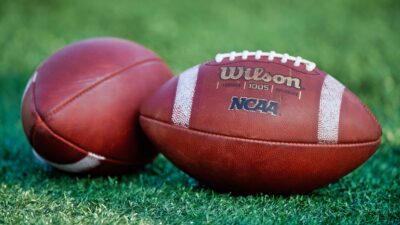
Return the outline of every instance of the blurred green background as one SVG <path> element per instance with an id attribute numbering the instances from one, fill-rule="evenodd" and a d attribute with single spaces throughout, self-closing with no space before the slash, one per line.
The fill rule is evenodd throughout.
<path id="1" fill-rule="evenodd" d="M 371 1 L 366 0 L 300 1 L 213 1 L 209 0 L 195 1 L 173 0 L 165 1 L 99 1 L 1 0 L 0 5 L 0 205 L 0 223 L 11 224 L 230 224 L 396 224 L 400 222 L 400 1 L 393 0 Z M 44 168 L 33 159 L 21 128 L 19 114 L 20 100 L 24 86 L 37 65 L 57 50 L 68 44 L 82 39 L 99 36 L 114 36 L 136 41 L 157 52 L 171 67 L 176 74 L 193 65 L 211 58 L 218 52 L 249 50 L 273 50 L 301 56 L 312 61 L 342 82 L 365 102 L 381 122 L 384 131 L 382 145 L 375 155 L 357 170 L 339 181 L 308 195 L 287 197 L 262 195 L 242 197 L 216 193 L 198 183 L 177 169 L 164 158 L 160 157 L 139 174 L 116 177 L 74 177 Z"/>

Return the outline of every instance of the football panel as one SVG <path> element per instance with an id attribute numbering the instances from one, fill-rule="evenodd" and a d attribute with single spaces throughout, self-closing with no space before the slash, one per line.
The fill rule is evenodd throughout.
<path id="1" fill-rule="evenodd" d="M 164 84 L 153 94 L 147 97 L 142 103 L 140 109 L 140 114 L 149 117 L 162 121 L 166 122 L 171 123 L 172 114 L 177 85 L 178 77 L 173 77 Z"/>
<path id="2" fill-rule="evenodd" d="M 130 69 L 119 74 L 113 78 L 98 85 L 67 104 L 57 112 L 44 119 L 47 125 L 58 134 L 70 142 L 75 143 L 84 149 L 87 149 L 110 159 L 132 163 L 143 161 L 149 161 L 149 158 L 154 158 L 156 153 L 141 130 L 138 120 L 140 104 L 144 98 L 154 92 L 163 83 L 171 77 L 170 72 L 165 65 L 158 62 L 150 62 Z"/>
<path id="3" fill-rule="evenodd" d="M 139 62 L 158 58 L 153 52 L 135 43 L 115 38 L 97 38 L 86 40 L 72 44 L 60 50 L 46 60 L 37 70 L 38 75 L 36 81 L 38 87 L 35 94 L 37 99 L 36 102 L 39 114 L 43 116 L 66 99 L 73 96 L 83 89 L 92 85 L 102 79 Z"/>
<path id="4" fill-rule="evenodd" d="M 218 190 L 231 191 L 241 193 L 254 193 L 259 192 L 285 194 L 296 193 L 305 193 L 334 181 L 355 169 L 370 157 L 379 145 L 379 141 L 361 144 L 350 145 L 333 145 L 280 143 L 249 140 L 196 131 L 182 128 L 141 116 L 140 120 L 142 127 L 151 140 L 159 147 L 160 151 L 178 167 L 200 181 Z"/>
<path id="5" fill-rule="evenodd" d="M 344 92 L 341 112 L 339 138 L 341 143 L 355 143 L 376 140 L 380 139 L 381 135 L 381 130 L 380 126 L 378 122 L 374 116 L 368 109 L 353 93 L 348 90 Z"/>
<path id="6" fill-rule="evenodd" d="M 57 169 L 67 172 L 74 173 L 88 173 L 98 175 L 113 174 L 117 174 L 121 172 L 135 171 L 143 167 L 144 164 L 150 161 L 143 161 L 139 163 L 129 163 L 108 159 L 95 153 L 87 151 L 74 144 L 67 141 L 49 129 L 43 121 L 39 121 L 32 137 L 33 154 L 40 160 L 52 166 Z"/>
<path id="7" fill-rule="evenodd" d="M 35 152 L 43 158 L 51 162 L 63 164 L 67 164 L 74 163 L 87 156 L 88 154 L 86 150 L 79 147 L 65 140 L 48 127 L 45 122 L 39 119 L 37 123 L 34 131 L 32 135 L 31 142 L 32 146 L 35 150 Z"/>
<path id="8" fill-rule="evenodd" d="M 190 93 L 194 92 L 190 107 L 181 107 L 189 112 L 181 113 L 189 116 L 187 124 L 182 126 L 190 129 L 232 136 L 272 141 L 280 141 L 314 143 L 318 142 L 317 132 L 318 128 L 319 103 L 322 85 L 326 76 L 322 73 L 314 74 L 305 74 L 280 64 L 254 61 L 236 61 L 226 65 L 201 65 L 196 78 L 185 73 L 181 74 L 178 79 L 177 87 L 178 91 L 182 85 L 183 92 L 176 91 L 174 106 L 183 100 L 187 101 Z M 263 71 L 264 76 L 275 75 L 276 82 L 257 80 L 256 69 Z M 286 79 L 286 83 L 278 84 L 279 79 Z M 241 73 L 244 75 L 237 79 L 231 78 Z M 195 84 L 190 86 L 192 80 L 196 80 Z M 182 125 L 171 120 L 178 126 Z M 246 79 L 246 73 L 250 74 Z"/>

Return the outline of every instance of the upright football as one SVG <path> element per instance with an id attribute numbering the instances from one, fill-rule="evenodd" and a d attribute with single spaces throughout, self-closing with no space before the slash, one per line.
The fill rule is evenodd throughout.
<path id="1" fill-rule="evenodd" d="M 140 123 L 146 134 L 158 147 L 160 151 L 178 167 L 200 181 L 218 190 L 247 194 L 260 192 L 277 194 L 305 193 L 334 181 L 354 170 L 371 156 L 380 145 L 381 129 L 376 119 L 357 97 L 336 79 L 317 68 L 315 63 L 301 58 L 273 52 L 244 52 L 237 53 L 218 54 L 214 60 L 193 67 L 164 84 L 159 90 L 142 105 L 141 110 Z"/>

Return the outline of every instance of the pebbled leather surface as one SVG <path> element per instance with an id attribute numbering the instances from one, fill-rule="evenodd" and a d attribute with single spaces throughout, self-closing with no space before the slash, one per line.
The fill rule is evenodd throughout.
<path id="1" fill-rule="evenodd" d="M 354 170 L 372 155 L 380 144 L 380 140 L 359 144 L 324 145 L 316 144 L 306 144 L 260 141 L 250 139 L 238 138 L 186 129 L 155 120 L 141 115 L 140 121 L 143 128 L 162 153 L 178 167 L 200 181 L 217 190 L 226 191 L 242 194 L 249 194 L 261 192 L 273 194 L 283 194 L 306 193 L 336 180 Z"/>
<path id="2" fill-rule="evenodd" d="M 142 132 L 138 120 L 140 103 L 171 77 L 171 72 L 165 64 L 152 52 L 137 44 L 120 39 L 110 38 L 98 38 L 75 43 L 62 49 L 45 61 L 37 70 L 36 81 L 30 84 L 23 99 L 22 112 L 23 125 L 30 142 L 41 157 L 55 163 L 71 163 L 84 157 L 89 152 L 97 154 L 106 158 L 100 166 L 87 172 L 102 174 L 107 173 L 118 173 L 124 171 L 137 169 L 153 159 L 157 153 Z"/>
<path id="3" fill-rule="evenodd" d="M 265 59 L 259 60 L 249 57 L 248 61 L 238 58 L 233 61 L 223 60 L 221 64 L 213 61 L 202 64 L 199 70 L 188 129 L 172 124 L 171 116 L 179 76 L 175 77 L 166 83 L 142 105 L 140 122 L 146 134 L 158 147 L 162 153 L 181 169 L 208 185 L 221 190 L 248 193 L 260 192 L 273 193 L 304 193 L 332 182 L 352 171 L 370 157 L 380 145 L 381 129 L 376 119 L 354 94 L 345 88 L 341 103 L 339 123 L 339 132 L 337 144 L 318 144 L 318 118 L 321 89 L 327 74 L 317 68 L 310 72 L 306 71 L 305 66 L 294 67 L 293 62 L 281 63 L 279 59 L 270 62 Z M 277 74 L 300 79 L 302 87 L 296 88 L 278 83 L 242 79 L 232 80 L 221 80 L 221 67 L 234 67 L 261 68 L 273 75 Z M 242 110 L 228 110 L 233 96 L 261 99 L 279 102 L 278 115 Z M 249 82 L 259 86 L 267 85 L 269 87 L 262 90 L 249 88 Z"/>
<path id="4" fill-rule="evenodd" d="M 289 63 L 281 65 L 277 59 L 272 63 L 265 60 L 237 60 L 230 62 L 224 62 L 220 64 L 213 62 L 203 64 L 200 68 L 195 93 L 190 121 L 190 129 L 222 134 L 230 136 L 249 138 L 271 141 L 278 141 L 312 143 L 318 143 L 317 133 L 318 125 L 319 100 L 322 84 L 326 73 L 317 69 L 309 73 L 304 69 L 294 69 Z M 347 89 L 345 89 L 341 109 L 339 143 L 367 142 L 379 139 L 381 135 L 381 129 L 377 121 L 359 99 Z M 220 70 L 221 66 L 236 66 L 261 67 L 272 74 L 281 74 L 301 79 L 301 90 L 281 85 L 259 81 L 247 81 L 243 79 L 226 81 L 220 79 Z M 142 114 L 155 119 L 171 123 L 171 112 L 176 90 L 177 76 L 160 88 L 155 95 L 143 104 Z M 279 102 L 278 116 L 268 114 L 243 111 L 230 111 L 229 107 L 233 96 L 264 99 Z M 248 89 L 250 83 L 261 85 L 269 84 L 270 91 Z M 208 124 L 212 122 L 212 127 Z"/>

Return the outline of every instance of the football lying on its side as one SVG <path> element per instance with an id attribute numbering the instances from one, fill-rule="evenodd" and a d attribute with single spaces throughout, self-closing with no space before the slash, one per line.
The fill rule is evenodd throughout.
<path id="1" fill-rule="evenodd" d="M 166 81 L 171 78 L 171 72 L 158 56 L 149 50 L 135 43 L 120 39 L 110 38 L 97 38 L 83 41 L 67 46 L 53 55 L 39 66 L 27 86 L 23 97 L 22 108 L 22 119 L 24 130 L 33 148 L 34 154 L 40 159 L 61 170 L 74 173 L 111 174 L 136 170 L 140 168 L 155 157 L 156 153 L 151 147 L 139 126 L 139 107 L 143 99 L 154 91 Z"/>
<path id="2" fill-rule="evenodd" d="M 158 147 L 160 151 L 178 167 L 200 181 L 218 190 L 247 194 L 259 192 L 284 194 L 308 192 L 338 179 L 358 167 L 374 153 L 380 144 L 381 130 L 380 126 L 374 117 L 358 98 L 333 77 L 318 69 L 314 63 L 301 58 L 273 52 L 245 52 L 239 53 L 218 54 L 214 60 L 193 67 L 166 83 L 141 106 L 140 123 L 146 134 Z"/>

